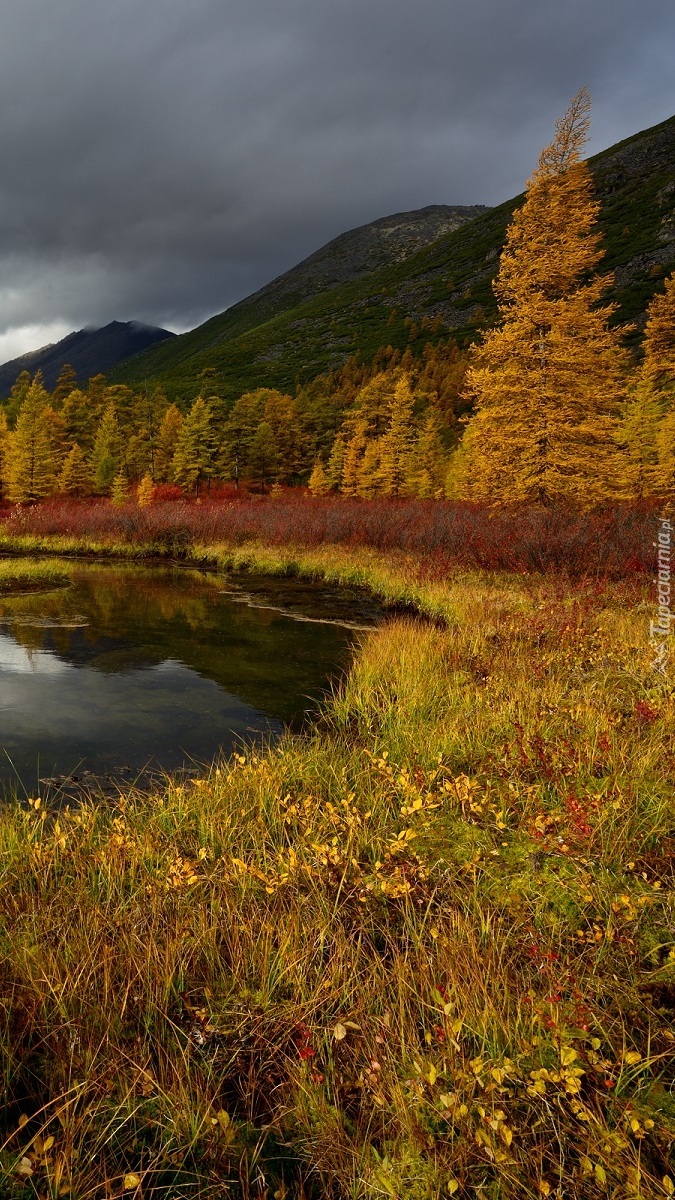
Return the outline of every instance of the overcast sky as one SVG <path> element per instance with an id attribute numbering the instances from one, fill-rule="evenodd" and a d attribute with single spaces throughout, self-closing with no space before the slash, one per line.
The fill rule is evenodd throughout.
<path id="1" fill-rule="evenodd" d="M 86 325 L 134 318 L 178 330 L 187 329 L 262 285 L 342 231 L 385 215 L 434 203 L 497 203 L 521 190 L 558 116 L 582 84 L 589 85 L 594 99 L 592 153 L 675 113 L 675 4 L 670 0 L 390 0 L 0 0 L 0 362 Z"/>

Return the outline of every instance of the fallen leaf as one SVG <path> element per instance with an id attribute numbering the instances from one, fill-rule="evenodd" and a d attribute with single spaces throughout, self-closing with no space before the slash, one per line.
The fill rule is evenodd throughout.
<path id="1" fill-rule="evenodd" d="M 335 1040 L 340 1041 L 344 1039 L 347 1035 L 347 1030 L 344 1024 L 340 1023 L 337 1023 L 333 1030 L 333 1036 Z"/>
<path id="2" fill-rule="evenodd" d="M 129 1173 L 124 1176 L 123 1185 L 124 1190 L 132 1190 L 138 1188 L 141 1183 L 140 1177 L 134 1173 Z"/>

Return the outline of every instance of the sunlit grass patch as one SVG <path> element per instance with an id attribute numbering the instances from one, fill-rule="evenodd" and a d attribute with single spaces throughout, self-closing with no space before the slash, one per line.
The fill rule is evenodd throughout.
<path id="1" fill-rule="evenodd" d="M 61 563 L 51 563 L 12 558 L 0 560 L 0 596 L 41 591 L 46 591 L 69 586 L 71 579 Z"/>
<path id="2" fill-rule="evenodd" d="M 291 569 L 364 583 L 434 604 L 438 624 L 395 619 L 365 637 L 348 680 L 325 707 L 316 730 L 264 754 L 250 752 L 214 767 L 202 780 L 46 816 L 38 801 L 0 813 L 0 1028 L 5 1092 L 2 1129 L 5 1194 L 92 1197 L 234 1197 L 437 1200 L 443 1197 L 657 1197 L 672 1194 L 675 962 L 673 763 L 669 740 L 675 716 L 672 688 L 650 672 L 643 595 L 619 583 L 599 585 L 467 573 L 426 593 L 406 560 L 332 549 L 288 552 L 210 548 L 214 564 Z"/>

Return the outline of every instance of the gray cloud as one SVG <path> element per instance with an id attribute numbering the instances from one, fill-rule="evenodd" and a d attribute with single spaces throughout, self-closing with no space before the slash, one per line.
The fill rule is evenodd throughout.
<path id="1" fill-rule="evenodd" d="M 392 212 L 434 203 L 496 203 L 521 189 L 559 113 L 584 82 L 594 92 L 593 152 L 675 112 L 675 8 L 665 0 L 568 0 L 564 5 L 548 0 L 350 0 L 105 0 L 3 0 L 0 29 L 0 358 L 33 344 L 38 331 L 134 317 L 183 329 L 222 309 L 347 228 Z"/>

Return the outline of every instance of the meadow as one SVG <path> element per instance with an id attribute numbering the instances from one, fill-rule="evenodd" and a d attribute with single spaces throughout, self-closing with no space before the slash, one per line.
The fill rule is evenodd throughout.
<path id="1" fill-rule="evenodd" d="M 0 811 L 0 1029 L 4 1099 L 0 1124 L 1 1196 L 16 1200 L 32 1197 L 278 1200 L 439 1200 L 451 1195 L 499 1200 L 674 1196 L 675 1076 L 674 781 L 672 684 L 654 671 L 647 637 L 655 603 L 650 578 L 657 516 L 647 508 L 581 517 L 546 510 L 494 515 L 473 505 L 300 500 L 279 498 L 130 506 L 46 504 L 10 515 L 0 529 L 0 551 L 172 556 L 223 571 L 248 569 L 362 583 L 389 600 L 405 600 L 427 619 L 395 617 L 363 638 L 348 678 L 325 703 L 310 732 L 218 764 L 192 783 L 121 794 L 117 802 L 46 812 L 38 796 Z"/>

